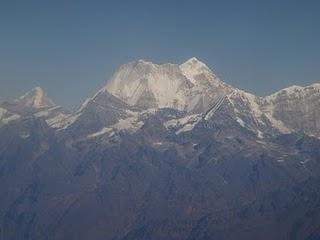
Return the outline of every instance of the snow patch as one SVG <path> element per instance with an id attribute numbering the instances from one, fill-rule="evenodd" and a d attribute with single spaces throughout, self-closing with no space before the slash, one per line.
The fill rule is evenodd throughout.
<path id="1" fill-rule="evenodd" d="M 45 117 L 49 116 L 52 112 L 53 111 L 60 108 L 60 106 L 56 106 L 51 108 L 50 109 L 41 111 L 34 114 L 36 118 L 37 117 Z"/>
<path id="2" fill-rule="evenodd" d="M 257 137 L 261 139 L 264 137 L 263 131 L 262 133 L 260 130 L 257 130 Z"/>
<path id="3" fill-rule="evenodd" d="M 2 108 L 0 108 L 0 119 L 2 119 L 8 112 L 6 109 Z"/>
<path id="4" fill-rule="evenodd" d="M 20 115 L 15 114 L 11 113 L 7 110 L 3 108 L 0 107 L 0 123 L 3 124 L 7 124 L 12 121 L 16 120 L 20 118 Z"/>
<path id="5" fill-rule="evenodd" d="M 88 135 L 88 138 L 92 138 L 100 136 L 108 133 L 110 134 L 116 132 L 123 131 L 127 131 L 131 133 L 135 132 L 136 131 L 142 127 L 144 123 L 142 121 L 138 121 L 138 118 L 134 117 L 130 117 L 125 119 L 120 119 L 118 122 L 113 125 L 112 125 L 109 127 L 105 127 L 98 131 L 98 132 Z"/>
<path id="6" fill-rule="evenodd" d="M 12 121 L 16 120 L 20 118 L 20 115 L 14 114 L 10 116 L 5 118 L 1 119 L 1 123 L 6 124 L 7 124 Z"/>
<path id="7" fill-rule="evenodd" d="M 141 126 L 142 128 L 143 122 L 141 121 L 137 121 L 137 118 L 135 117 L 131 117 L 124 119 L 120 119 L 117 123 L 111 126 L 113 128 L 119 131 L 122 130 L 135 130 L 140 128 Z"/>
<path id="8" fill-rule="evenodd" d="M 46 121 L 49 126 L 53 128 L 55 128 L 61 130 L 68 128 L 71 125 L 77 120 L 80 115 L 80 114 L 71 115 L 67 115 L 62 113 L 59 113 L 58 115 L 50 119 L 47 119 Z"/>
<path id="9" fill-rule="evenodd" d="M 224 95 L 222 96 L 221 96 L 213 107 L 205 114 L 204 119 L 204 120 L 208 121 L 207 120 L 211 119 L 218 109 L 219 109 L 226 98 L 226 96 Z"/>
<path id="10" fill-rule="evenodd" d="M 194 115 L 189 115 L 179 119 L 172 119 L 165 122 L 164 125 L 167 129 L 178 129 L 175 134 L 179 134 L 183 132 L 191 131 L 195 126 L 202 118 L 201 114 L 192 114 Z"/>
<path id="11" fill-rule="evenodd" d="M 237 122 L 243 127 L 245 127 L 245 123 L 240 117 L 236 117 Z"/>
<path id="12" fill-rule="evenodd" d="M 103 128 L 99 131 L 95 133 L 88 135 L 88 138 L 93 138 L 98 137 L 105 134 L 112 132 L 113 129 L 111 128 L 106 127 L 104 128 Z"/>

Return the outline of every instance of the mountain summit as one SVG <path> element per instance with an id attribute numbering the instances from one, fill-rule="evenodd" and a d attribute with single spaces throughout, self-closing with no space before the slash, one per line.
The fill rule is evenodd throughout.
<path id="1" fill-rule="evenodd" d="M 225 84 L 220 81 L 216 76 L 206 65 L 195 58 L 192 58 L 180 65 L 174 64 L 155 64 L 141 60 L 122 65 L 105 87 L 108 92 L 130 105 L 136 105 L 149 108 L 172 108 L 182 110 L 199 112 L 207 108 L 209 103 L 214 101 L 221 94 L 221 90 L 225 89 Z"/>
<path id="2" fill-rule="evenodd" d="M 16 104 L 29 108 L 39 109 L 43 108 L 47 108 L 54 107 L 55 105 L 53 101 L 49 98 L 48 99 L 47 95 L 41 87 L 35 87 L 28 92 L 23 95 L 17 99 L 15 101 Z"/>

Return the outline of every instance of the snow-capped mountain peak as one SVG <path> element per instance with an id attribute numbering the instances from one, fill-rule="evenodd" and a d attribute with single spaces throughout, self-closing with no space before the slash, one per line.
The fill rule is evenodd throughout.
<path id="1" fill-rule="evenodd" d="M 207 65 L 199 60 L 195 57 L 193 57 L 188 60 L 179 66 L 184 75 L 195 85 L 198 86 L 200 85 L 205 86 L 208 84 L 214 86 L 214 87 L 218 87 L 223 84 L 217 76 L 211 70 Z"/>
<path id="2" fill-rule="evenodd" d="M 211 71 L 207 65 L 199 60 L 195 57 L 193 57 L 189 59 L 180 65 L 180 68 L 184 69 L 185 68 L 190 68 L 196 70 L 200 72 L 202 72 L 198 70 L 209 71 Z"/>
<path id="3" fill-rule="evenodd" d="M 107 91 L 130 105 L 136 105 L 148 108 L 172 108 L 180 110 L 193 111 L 201 109 L 201 111 L 206 110 L 213 101 L 216 98 L 224 92 L 226 85 L 219 80 L 216 76 L 206 65 L 195 58 L 192 58 L 180 65 L 174 64 L 156 64 L 142 60 L 135 61 L 121 66 L 104 88 Z"/>
<path id="4" fill-rule="evenodd" d="M 193 86 L 190 82 L 182 73 L 178 65 L 172 64 L 166 64 L 160 65 L 140 60 L 122 66 L 114 75 L 113 77 L 106 86 L 106 90 L 113 95 L 119 98 L 130 105 L 140 105 L 148 108 L 153 107 L 161 107 L 159 108 L 170 107 L 180 109 L 184 109 L 186 106 L 186 92 Z"/>
<path id="5" fill-rule="evenodd" d="M 318 90 L 319 92 L 320 88 L 320 83 L 314 83 L 314 84 L 306 86 L 302 86 L 294 85 L 284 88 L 274 93 L 267 97 L 270 99 L 270 98 L 274 98 L 280 95 L 298 95 L 302 93 L 304 93 L 309 91 Z"/>
<path id="6" fill-rule="evenodd" d="M 49 98 L 48 99 L 47 95 L 41 87 L 35 87 L 28 92 L 23 95 L 14 101 L 16 103 L 25 107 L 33 108 L 37 109 L 44 108 L 50 108 L 56 106 L 53 101 Z"/>

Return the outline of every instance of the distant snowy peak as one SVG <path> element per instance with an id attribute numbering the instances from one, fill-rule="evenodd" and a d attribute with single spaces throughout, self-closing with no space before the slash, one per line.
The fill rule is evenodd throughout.
<path id="1" fill-rule="evenodd" d="M 192 111 L 198 109 L 202 111 L 206 109 L 208 104 L 213 102 L 213 100 L 223 93 L 226 87 L 206 65 L 195 58 L 192 58 L 180 65 L 174 64 L 164 64 L 160 65 L 141 60 L 135 61 L 125 65 L 121 66 L 108 83 L 105 88 L 106 91 L 119 98 L 130 105 L 136 105 L 148 108 L 175 108 L 173 109 Z"/>
<path id="2" fill-rule="evenodd" d="M 305 133 L 309 135 L 320 136 L 320 86 L 319 82 L 311 85 L 303 87 L 299 86 L 292 86 L 281 90 L 269 96 L 262 98 L 261 109 L 269 112 L 272 117 L 282 122 L 284 126 L 294 131 L 300 131 Z"/>
<path id="3" fill-rule="evenodd" d="M 266 97 L 266 100 L 271 101 L 276 99 L 280 97 L 288 97 L 293 98 L 302 97 L 307 94 L 307 95 L 314 94 L 320 94 L 320 83 L 316 83 L 306 86 L 300 86 L 294 85 L 280 90 Z"/>
<path id="4" fill-rule="evenodd" d="M 29 108 L 39 109 L 46 108 L 50 108 L 56 106 L 53 101 L 49 98 L 47 96 L 43 89 L 39 87 L 36 87 L 31 90 L 17 99 L 15 101 L 16 104 Z"/>

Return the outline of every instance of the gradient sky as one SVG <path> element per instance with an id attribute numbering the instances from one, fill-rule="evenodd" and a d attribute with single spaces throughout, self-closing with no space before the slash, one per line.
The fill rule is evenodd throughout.
<path id="1" fill-rule="evenodd" d="M 288 85 L 306 85 L 320 81 L 320 0 L 260 0 L 250 1 L 242 0 L 200 1 L 175 0 L 141 1 L 137 0 L 117 1 L 45 0 L 31 1 L 0 0 L 0 100 L 10 100 L 35 86 L 42 86 L 55 102 L 64 106 L 77 106 L 86 98 L 90 96 L 106 82 L 120 65 L 136 59 L 143 59 L 159 63 L 181 63 L 194 55 L 203 61 L 227 83 L 259 95 L 265 95 Z"/>

